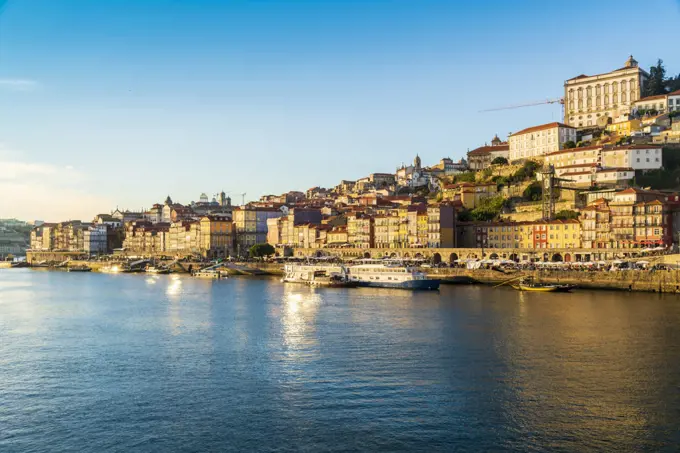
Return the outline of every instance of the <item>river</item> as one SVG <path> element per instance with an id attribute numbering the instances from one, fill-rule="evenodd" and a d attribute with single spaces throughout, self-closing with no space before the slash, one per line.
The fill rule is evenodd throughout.
<path id="1" fill-rule="evenodd" d="M 478 286 L 443 286 L 438 293 L 372 289 L 317 289 L 283 284 L 272 278 L 236 278 L 211 282 L 178 275 L 160 276 L 71 273 L 15 269 L 0 271 L 0 452 L 258 451 L 571 451 L 676 451 L 680 441 L 680 296 L 635 293 L 577 291 L 571 294 L 530 294 Z"/>

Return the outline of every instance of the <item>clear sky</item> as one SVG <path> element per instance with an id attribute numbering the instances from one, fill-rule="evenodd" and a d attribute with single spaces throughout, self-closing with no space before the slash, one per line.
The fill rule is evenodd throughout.
<path id="1" fill-rule="evenodd" d="M 563 80 L 582 73 L 591 74 L 620 68 L 631 53 L 645 69 L 662 57 L 670 73 L 680 73 L 680 4 L 678 0 L 517 1 L 347 0 L 193 1 L 165 0 L 0 0 L 0 115 L 0 217 L 49 220 L 90 219 L 97 213 L 119 208 L 138 209 L 163 200 L 168 194 L 183 204 L 225 189 L 238 202 L 265 194 L 336 185 L 340 179 L 355 179 L 373 172 L 390 171 L 419 154 L 427 166 L 446 156 L 457 159 L 471 149 L 521 128 L 562 119 L 558 104 L 481 114 L 478 110 L 562 96 Z"/>

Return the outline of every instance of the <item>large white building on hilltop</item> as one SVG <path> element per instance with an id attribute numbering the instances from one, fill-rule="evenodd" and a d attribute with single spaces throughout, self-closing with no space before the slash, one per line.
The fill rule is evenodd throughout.
<path id="1" fill-rule="evenodd" d="M 509 159 L 511 162 L 529 159 L 540 158 L 549 153 L 564 149 L 564 144 L 569 141 L 576 142 L 576 129 L 568 125 L 557 122 L 537 126 L 531 127 L 512 134 L 509 136 Z"/>
<path id="2" fill-rule="evenodd" d="M 638 63 L 631 55 L 623 67 L 607 73 L 588 76 L 583 74 L 568 80 L 564 84 L 564 123 L 575 127 L 602 126 L 607 117 L 613 118 L 630 113 L 634 102 L 638 100 L 643 86 L 649 76 L 647 72 L 638 67 Z M 599 118 L 603 119 L 598 125 Z"/>

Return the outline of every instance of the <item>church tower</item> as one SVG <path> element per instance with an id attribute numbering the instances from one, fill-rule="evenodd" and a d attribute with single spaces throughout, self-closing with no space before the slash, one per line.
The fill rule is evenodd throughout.
<path id="1" fill-rule="evenodd" d="M 414 169 L 416 170 L 420 170 L 421 168 L 421 158 L 417 154 L 415 158 L 414 161 Z"/>
<path id="2" fill-rule="evenodd" d="M 491 143 L 492 146 L 499 146 L 502 142 L 496 134 L 492 140 Z"/>

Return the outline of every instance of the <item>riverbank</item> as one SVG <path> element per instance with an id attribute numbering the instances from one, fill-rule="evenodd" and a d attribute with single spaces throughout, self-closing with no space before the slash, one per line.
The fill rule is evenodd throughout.
<path id="1" fill-rule="evenodd" d="M 438 269 L 423 269 L 429 277 L 439 279 L 446 284 L 475 284 L 496 285 L 522 276 L 534 278 L 537 282 L 546 283 L 573 284 L 580 288 L 589 289 L 668 293 L 680 293 L 680 271 L 662 271 L 626 270 L 613 272 L 605 271 L 553 270 L 546 269 L 526 271 L 516 271 L 506 272 L 488 269 L 436 268 Z M 281 263 L 248 263 L 239 265 L 234 263 L 231 268 L 223 268 L 229 275 L 283 275 Z M 103 267 L 110 266 L 109 262 L 87 261 L 71 261 L 70 265 L 86 265 L 96 272 L 101 271 Z M 197 270 L 206 264 L 185 262 L 173 270 L 179 273 L 187 273 L 188 269 Z"/>

